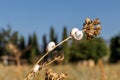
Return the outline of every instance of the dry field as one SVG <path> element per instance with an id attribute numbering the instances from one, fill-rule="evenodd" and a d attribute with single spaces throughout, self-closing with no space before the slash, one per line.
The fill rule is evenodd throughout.
<path id="1" fill-rule="evenodd" d="M 101 74 L 100 70 L 98 66 L 91 67 L 80 65 L 75 65 L 69 64 L 67 65 L 51 66 L 49 67 L 51 68 L 55 71 L 53 72 L 57 72 L 59 73 L 63 72 L 68 74 L 68 76 L 66 80 L 101 80 Z M 15 66 L 3 66 L 1 63 L 0 65 L 0 80 L 23 80 L 23 79 L 28 71 L 30 67 L 26 66 L 19 67 L 19 68 Z M 115 64 L 113 65 L 105 65 L 104 67 L 106 76 L 106 80 L 120 80 L 120 64 Z M 45 75 L 44 71 L 41 71 L 38 75 L 38 77 L 34 80 L 44 80 Z"/>

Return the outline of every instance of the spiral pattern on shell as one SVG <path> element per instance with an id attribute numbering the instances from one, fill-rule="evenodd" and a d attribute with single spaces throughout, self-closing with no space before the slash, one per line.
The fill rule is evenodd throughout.
<path id="1" fill-rule="evenodd" d="M 71 34 L 70 35 L 76 40 L 81 40 L 83 37 L 83 32 L 81 31 L 77 28 L 73 28 L 71 31 Z"/>
<path id="2" fill-rule="evenodd" d="M 83 37 L 83 32 L 81 31 L 77 31 L 74 36 L 74 39 L 79 40 L 81 40 Z"/>
<path id="3" fill-rule="evenodd" d="M 70 33 L 71 36 L 74 36 L 77 31 L 79 31 L 79 29 L 77 28 L 73 28 Z"/>
<path id="4" fill-rule="evenodd" d="M 55 43 L 54 42 L 50 42 L 47 46 L 46 49 L 47 52 L 50 51 L 55 47 Z"/>

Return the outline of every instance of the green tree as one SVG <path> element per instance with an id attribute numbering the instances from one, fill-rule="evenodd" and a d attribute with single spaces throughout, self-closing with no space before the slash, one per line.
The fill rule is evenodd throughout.
<path id="1" fill-rule="evenodd" d="M 27 51 L 29 51 L 31 46 L 26 46 L 25 43 L 25 39 L 22 35 L 19 40 L 18 46 L 22 54 L 21 53 L 21 58 L 26 60 L 27 62 L 28 56 L 27 54 L 26 56 Z"/>
<path id="2" fill-rule="evenodd" d="M 43 40 L 43 53 L 47 53 L 46 52 L 47 40 L 46 35 L 44 35 L 43 34 L 42 42 Z"/>
<path id="3" fill-rule="evenodd" d="M 38 45 L 38 41 L 36 40 L 38 40 L 36 34 L 35 33 L 31 36 L 30 34 L 28 41 L 28 47 L 31 46 L 31 49 L 27 51 L 26 56 L 28 57 L 28 61 L 31 63 L 35 63 L 34 62 L 38 55 L 40 56 L 40 52 L 41 53 Z"/>
<path id="4" fill-rule="evenodd" d="M 6 43 L 10 40 L 11 30 L 10 26 L 9 25 L 7 29 L 2 28 L 0 31 L 0 57 L 1 55 L 5 55 L 9 54 L 7 50 L 5 49 Z"/>
<path id="5" fill-rule="evenodd" d="M 30 58 L 33 57 L 35 56 L 35 54 L 33 55 L 31 55 L 31 49 L 32 47 L 30 49 L 30 50 L 29 50 L 25 53 L 23 57 L 26 58 L 29 63 L 32 63 L 34 61 Z M 32 46 L 32 37 L 33 36 L 29 35 L 28 40 L 27 48 L 29 46 Z"/>
<path id="6" fill-rule="evenodd" d="M 3 47 L 3 51 L 2 49 L 4 55 L 4 52 L 7 53 L 5 55 L 8 55 L 12 57 L 11 59 L 14 58 L 12 59 L 16 60 L 17 65 L 21 65 L 21 58 L 22 52 L 19 47 L 19 42 L 20 44 L 19 39 L 18 32 L 11 32 L 11 28 L 7 28 L 9 29 L 4 30 L 6 29 L 2 29 L 2 33 L 3 37 L 2 41 Z"/>
<path id="7" fill-rule="evenodd" d="M 51 27 L 50 30 L 50 43 L 51 41 L 55 42 L 56 45 L 58 42 L 57 43 L 58 37 L 55 32 L 54 27 Z M 54 54 L 50 53 L 50 54 L 47 55 L 49 56 L 46 56 L 46 60 L 47 60 L 54 57 Z M 59 47 L 58 47 L 53 51 L 58 50 L 59 50 Z"/>
<path id="8" fill-rule="evenodd" d="M 67 63 L 68 63 L 70 55 L 69 57 L 69 47 L 68 42 L 65 42 L 62 46 L 62 51 L 64 52 L 65 58 L 64 62 Z M 67 28 L 68 27 L 64 26 L 62 36 L 62 40 L 66 39 L 68 37 L 67 32 Z"/>
<path id="9" fill-rule="evenodd" d="M 110 58 L 110 62 L 113 62 L 114 63 L 120 60 L 120 32 L 119 34 L 112 38 L 111 37 L 110 46 L 111 53 Z"/>
<path id="10" fill-rule="evenodd" d="M 51 27 L 50 30 L 50 41 L 55 41 L 53 42 L 57 43 L 57 39 L 58 39 L 57 35 L 55 33 L 54 27 Z"/>
<path id="11" fill-rule="evenodd" d="M 71 43 L 70 50 L 70 54 L 69 52 L 70 58 L 70 62 L 78 61 L 84 59 L 84 57 L 79 51 L 79 46 L 80 48 L 79 44 L 81 44 L 77 41 L 73 39 Z"/>
<path id="12" fill-rule="evenodd" d="M 4 41 L 4 37 L 1 31 L 0 33 L 0 56 L 3 55 L 4 51 L 4 45 L 5 47 Z"/>
<path id="13" fill-rule="evenodd" d="M 14 44 L 18 45 L 19 37 L 18 36 L 18 32 L 13 32 L 10 37 L 9 43 L 10 42 Z"/>
<path id="14" fill-rule="evenodd" d="M 72 50 L 71 53 L 71 61 L 81 60 L 88 59 L 92 59 L 96 61 L 100 58 L 101 58 L 108 54 L 108 50 L 106 45 L 103 39 L 101 38 L 96 38 L 92 40 L 88 40 L 90 41 L 84 39 L 78 42 L 79 41 L 74 41 L 72 45 L 72 46 L 75 45 L 76 45 L 76 47 L 72 47 L 73 49 L 74 50 L 70 49 Z"/>
<path id="15" fill-rule="evenodd" d="M 23 36 L 21 36 L 19 40 L 19 44 L 18 45 L 20 49 L 21 50 L 25 49 L 25 40 Z"/>
<path id="16" fill-rule="evenodd" d="M 43 51 L 42 50 L 43 54 L 43 56 L 46 52 L 47 40 L 45 33 L 42 38 L 43 44 L 42 48 L 43 47 L 42 49 Z M 48 57 L 47 55 L 44 59 L 44 61 L 46 61 Z"/>

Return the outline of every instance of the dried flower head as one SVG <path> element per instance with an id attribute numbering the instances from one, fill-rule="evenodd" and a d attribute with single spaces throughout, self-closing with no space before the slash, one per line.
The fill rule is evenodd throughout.
<path id="1" fill-rule="evenodd" d="M 62 80 L 67 78 L 67 74 L 65 73 L 61 73 L 59 77 L 61 80 L 62 78 Z"/>
<path id="2" fill-rule="evenodd" d="M 73 28 L 70 33 L 70 36 L 69 36 L 65 39 L 59 43 L 57 44 L 53 43 L 55 42 L 51 42 L 47 45 L 46 49 L 46 53 L 36 62 L 28 74 L 24 79 L 25 80 L 30 80 L 30 79 L 35 77 L 36 74 L 39 70 L 44 69 L 46 72 L 46 76 L 45 80 L 64 80 L 67 76 L 67 74 L 63 73 L 59 74 L 52 71 L 54 70 L 51 69 L 47 69 L 47 66 L 54 62 L 55 61 L 60 61 L 64 59 L 64 55 L 62 54 L 55 54 L 53 58 L 49 61 L 47 62 L 43 62 L 42 64 L 41 63 L 42 60 L 53 50 L 57 47 L 64 43 L 65 42 L 73 38 L 73 39 L 77 40 L 81 40 L 83 37 L 84 32 L 87 37 L 87 39 L 91 39 L 95 37 L 100 34 L 101 28 L 99 19 L 97 18 L 94 20 L 89 19 L 91 18 L 86 18 L 85 22 L 83 26 L 83 30 L 79 30 L 78 28 Z M 40 64 L 42 65 L 38 65 L 39 64 Z"/>
<path id="3" fill-rule="evenodd" d="M 46 75 L 45 80 L 62 80 L 66 79 L 67 75 L 68 74 L 64 73 L 59 74 L 55 72 L 54 73 L 52 69 L 46 69 Z"/>
<path id="4" fill-rule="evenodd" d="M 91 19 L 90 18 L 86 18 L 85 23 L 87 24 L 91 23 Z"/>
<path id="5" fill-rule="evenodd" d="M 99 35 L 101 30 L 101 26 L 99 25 L 100 23 L 99 19 L 97 17 L 96 19 L 92 21 L 92 20 L 89 19 L 91 18 L 86 18 L 85 22 L 83 26 L 83 31 L 84 31 L 86 35 L 88 40 L 89 40 Z"/>
<path id="6" fill-rule="evenodd" d="M 99 35 L 102 28 L 100 25 L 97 25 L 94 30 L 94 32 L 95 36 Z"/>

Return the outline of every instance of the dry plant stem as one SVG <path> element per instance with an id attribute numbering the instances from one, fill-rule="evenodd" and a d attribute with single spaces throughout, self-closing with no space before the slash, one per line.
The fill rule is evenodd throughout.
<path id="1" fill-rule="evenodd" d="M 71 39 L 73 37 L 71 36 L 68 37 L 59 43 L 53 48 L 42 56 L 33 66 L 30 70 L 28 74 L 24 79 L 25 80 L 27 80 L 27 78 L 30 72 L 33 70 L 34 66 L 38 64 L 39 62 L 40 64 L 40 61 L 44 59 L 45 55 L 46 56 L 53 50 L 57 47 L 64 43 L 65 42 Z M 45 65 L 48 65 L 55 61 L 54 59 L 53 61 L 52 61 Z"/>
<path id="2" fill-rule="evenodd" d="M 55 61 L 57 60 L 55 59 L 51 61 L 46 64 L 45 66 L 47 66 L 54 62 Z"/>
<path id="3" fill-rule="evenodd" d="M 107 80 L 107 76 L 105 72 L 105 69 L 103 63 L 101 59 L 100 58 L 98 62 L 101 73 L 101 76 L 100 80 Z"/>
<path id="4" fill-rule="evenodd" d="M 42 60 L 43 60 L 45 56 L 46 56 L 57 47 L 64 43 L 65 42 L 72 38 L 72 36 L 70 36 L 68 37 L 64 40 L 59 43 L 53 48 L 42 56 L 36 63 L 37 64 Z"/>

